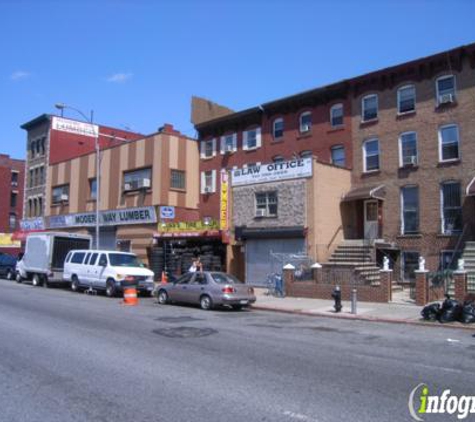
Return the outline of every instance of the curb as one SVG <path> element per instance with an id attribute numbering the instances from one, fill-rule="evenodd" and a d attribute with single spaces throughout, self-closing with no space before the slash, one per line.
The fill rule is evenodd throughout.
<path id="1" fill-rule="evenodd" d="M 274 308 L 270 307 L 256 306 L 252 305 L 251 309 L 281 313 L 288 314 L 301 315 L 315 317 L 320 317 L 338 319 L 361 321 L 386 323 L 395 324 L 402 324 L 434 328 L 458 329 L 463 330 L 469 330 L 473 332 L 475 329 L 475 324 L 472 326 L 455 326 L 450 324 L 446 324 L 427 322 L 416 320 L 412 320 L 396 319 L 375 317 L 358 315 L 346 315 L 342 314 L 338 315 L 319 312 L 313 312 L 297 309 L 292 310 L 288 309 Z"/>

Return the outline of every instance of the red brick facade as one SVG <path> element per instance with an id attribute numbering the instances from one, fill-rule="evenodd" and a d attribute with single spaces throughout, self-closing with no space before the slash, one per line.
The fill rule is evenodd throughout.
<path id="1" fill-rule="evenodd" d="M 11 159 L 8 155 L 0 154 L 0 197 L 3 199 L 0 202 L 0 233 L 9 233 L 15 231 L 18 227 L 19 222 L 22 216 L 23 204 L 24 169 L 26 163 L 22 160 Z M 11 214 L 16 219 L 15 227 L 11 227 L 10 219 Z M 14 201 L 13 206 L 12 205 L 12 201 Z"/>

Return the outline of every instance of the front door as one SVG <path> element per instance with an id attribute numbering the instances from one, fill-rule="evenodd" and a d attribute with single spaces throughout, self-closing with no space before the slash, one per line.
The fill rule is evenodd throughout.
<path id="1" fill-rule="evenodd" d="M 364 202 L 364 238 L 372 240 L 378 238 L 378 200 L 368 200 Z"/>

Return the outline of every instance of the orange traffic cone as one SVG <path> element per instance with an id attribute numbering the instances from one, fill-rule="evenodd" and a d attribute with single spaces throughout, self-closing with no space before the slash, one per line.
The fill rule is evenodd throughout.
<path id="1" fill-rule="evenodd" d="M 161 282 L 161 284 L 166 284 L 168 283 L 168 279 L 165 271 L 162 271 Z"/>
<path id="2" fill-rule="evenodd" d="M 134 306 L 138 305 L 137 291 L 135 287 L 130 287 L 132 288 L 128 288 L 124 289 L 123 298 L 124 296 L 123 304 L 126 305 L 130 306 Z"/>

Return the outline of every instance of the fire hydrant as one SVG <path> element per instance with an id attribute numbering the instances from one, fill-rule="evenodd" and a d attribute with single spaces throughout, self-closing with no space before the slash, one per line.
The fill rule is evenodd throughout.
<path id="1" fill-rule="evenodd" d="M 332 298 L 335 300 L 334 307 L 336 313 L 340 312 L 342 308 L 341 299 L 341 293 L 340 286 L 336 286 L 332 293 Z"/>

